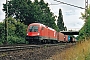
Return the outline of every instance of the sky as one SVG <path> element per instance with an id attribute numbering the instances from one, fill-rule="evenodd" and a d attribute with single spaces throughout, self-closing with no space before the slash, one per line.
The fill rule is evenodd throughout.
<path id="1" fill-rule="evenodd" d="M 4 18 L 5 20 L 5 13 L 2 11 L 3 7 L 3 3 L 5 3 L 5 0 L 0 0 L 0 23 Z"/>
<path id="2" fill-rule="evenodd" d="M 81 15 L 81 12 L 84 12 L 84 9 L 82 9 L 70 6 L 63 4 L 60 3 L 59 5 L 50 5 L 51 10 L 54 14 L 58 16 L 59 12 L 59 8 L 60 9 L 62 10 L 63 18 L 65 26 L 69 29 L 75 30 L 79 30 L 83 25 L 84 24 L 84 20 L 82 20 L 80 19 Z M 83 0 L 57 0 L 59 1 L 71 4 L 77 6 L 79 6 L 84 8 L 85 6 L 85 1 Z M 49 4 L 57 4 L 59 3 L 53 0 L 47 0 Z"/>
<path id="3" fill-rule="evenodd" d="M 62 11 L 63 19 L 65 25 L 68 29 L 68 30 L 72 29 L 73 30 L 78 30 L 83 26 L 84 22 L 85 21 L 80 19 L 81 15 L 81 12 L 84 13 L 84 9 L 83 9 L 78 8 L 70 6 L 63 4 L 60 3 L 53 0 L 44 0 L 46 3 L 51 4 L 59 4 L 57 5 L 49 5 L 51 12 L 55 13 L 53 14 L 57 16 L 59 15 L 59 9 L 63 10 Z M 85 6 L 85 0 L 57 0 L 59 1 L 71 4 L 76 6 L 83 7 L 84 8 Z M 6 0 L 0 0 L 0 20 L 1 22 L 4 18 L 5 20 L 5 13 L 2 11 L 3 7 L 3 2 L 4 4 Z M 89 3 L 90 5 L 90 0 Z"/>

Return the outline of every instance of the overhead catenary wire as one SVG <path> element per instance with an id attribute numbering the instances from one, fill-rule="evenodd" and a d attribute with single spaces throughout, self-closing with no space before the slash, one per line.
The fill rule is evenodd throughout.
<path id="1" fill-rule="evenodd" d="M 55 1 L 60 3 L 57 4 L 48 4 L 51 5 L 59 5 L 61 3 L 64 4 L 75 7 L 82 9 L 87 9 L 82 7 L 81 7 L 71 4 L 65 2 L 54 0 Z"/>

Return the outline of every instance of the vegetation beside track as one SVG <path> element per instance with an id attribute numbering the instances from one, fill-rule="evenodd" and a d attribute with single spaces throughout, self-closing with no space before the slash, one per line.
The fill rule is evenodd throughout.
<path id="1" fill-rule="evenodd" d="M 87 40 L 79 42 L 75 45 L 67 49 L 62 52 L 57 52 L 57 54 L 52 56 L 51 59 L 54 60 L 88 60 L 90 56 L 90 39 L 88 40 Z M 89 56 L 88 57 L 88 55 L 89 55 Z"/>

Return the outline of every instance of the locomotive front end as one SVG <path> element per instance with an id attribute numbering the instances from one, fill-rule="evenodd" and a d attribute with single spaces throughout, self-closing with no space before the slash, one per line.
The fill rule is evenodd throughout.
<path id="1" fill-rule="evenodd" d="M 27 31 L 26 40 L 30 42 L 28 43 L 34 42 L 38 42 L 40 37 L 38 36 L 40 35 L 39 30 L 39 25 L 37 24 L 30 24 L 28 27 Z"/>

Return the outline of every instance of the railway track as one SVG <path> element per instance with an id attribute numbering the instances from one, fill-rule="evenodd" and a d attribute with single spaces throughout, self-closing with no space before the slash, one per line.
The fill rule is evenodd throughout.
<path id="1" fill-rule="evenodd" d="M 11 45 L 7 46 L 3 45 L 5 46 L 0 46 L 0 52 L 15 51 L 18 50 L 30 49 L 39 48 L 44 48 L 42 47 L 46 48 L 44 47 L 49 47 L 61 45 L 61 47 L 62 49 L 66 47 L 66 45 L 73 45 L 69 43 L 65 44 L 67 43 L 60 43 L 58 44 L 49 44 L 37 45 L 24 45 L 26 44 L 22 45 L 12 45 L 10 46 Z"/>
<path id="2" fill-rule="evenodd" d="M 50 44 L 36 45 L 24 45 L 26 44 L 22 45 L 12 45 L 14 46 L 10 45 L 12 46 L 8 45 L 10 46 L 6 46 L 4 45 L 5 46 L 0 46 L 0 60 L 45 60 L 49 59 L 53 54 L 54 56 L 57 52 L 61 52 L 67 48 L 68 48 L 74 44 L 70 43 L 61 43 L 59 44 Z"/>
<path id="3" fill-rule="evenodd" d="M 0 47 L 0 52 L 13 51 L 17 50 L 30 49 L 35 48 L 39 48 L 41 46 L 29 45 L 19 45 L 21 46 L 17 45 L 15 46 L 6 46 L 2 47 L 4 46 Z"/>

